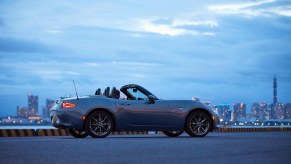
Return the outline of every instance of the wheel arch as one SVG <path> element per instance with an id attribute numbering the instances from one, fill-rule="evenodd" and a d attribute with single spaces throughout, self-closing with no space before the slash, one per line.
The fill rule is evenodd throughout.
<path id="1" fill-rule="evenodd" d="M 207 114 L 210 118 L 211 122 L 210 131 L 213 131 L 214 125 L 214 120 L 212 119 L 214 119 L 209 111 L 203 108 L 193 108 L 195 109 L 191 109 L 186 116 L 184 122 L 184 130 L 186 128 L 187 118 L 193 113 L 198 111 L 202 111 L 207 113 Z"/>
<path id="2" fill-rule="evenodd" d="M 109 110 L 105 108 L 97 108 L 93 109 L 85 115 L 85 120 L 82 122 L 84 122 L 83 127 L 85 130 L 86 126 L 86 122 L 88 118 L 88 116 L 92 114 L 93 112 L 98 111 L 103 111 L 109 114 L 113 121 L 113 129 L 111 130 L 115 131 L 116 125 L 116 119 L 112 112 Z"/>

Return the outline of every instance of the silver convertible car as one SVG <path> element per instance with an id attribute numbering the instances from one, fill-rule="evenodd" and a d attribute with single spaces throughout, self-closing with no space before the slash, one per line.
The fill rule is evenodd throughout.
<path id="1" fill-rule="evenodd" d="M 114 86 L 110 92 L 110 87 L 107 87 L 102 95 L 100 88 L 96 90 L 95 95 L 67 98 L 62 98 L 56 101 L 53 107 L 50 114 L 53 126 L 64 129 L 69 129 L 70 134 L 77 138 L 83 138 L 89 135 L 95 138 L 104 138 L 114 131 L 163 131 L 164 134 L 170 137 L 177 137 L 185 131 L 192 137 L 204 137 L 211 131 L 218 128 L 219 120 L 218 115 L 214 112 L 206 105 L 198 101 L 190 100 L 164 100 L 160 99 L 144 88 L 135 84 L 122 86 L 118 91 Z M 120 98 L 120 91 L 124 94 L 124 98 Z"/>

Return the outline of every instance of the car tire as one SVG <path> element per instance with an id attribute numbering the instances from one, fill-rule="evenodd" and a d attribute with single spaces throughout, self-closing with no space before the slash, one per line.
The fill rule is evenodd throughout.
<path id="1" fill-rule="evenodd" d="M 78 138 L 84 138 L 88 136 L 88 133 L 86 131 L 82 131 L 74 129 L 69 129 L 69 132 L 73 137 Z"/>
<path id="2" fill-rule="evenodd" d="M 186 120 L 186 122 L 185 129 L 188 134 L 192 137 L 203 137 L 207 135 L 209 133 L 211 125 L 211 119 L 209 115 L 204 111 L 202 111 L 198 110 L 200 111 L 195 111 L 188 116 Z"/>
<path id="3" fill-rule="evenodd" d="M 95 111 L 89 115 L 86 121 L 86 128 L 87 132 L 91 137 L 96 138 L 104 138 L 108 136 L 112 131 L 113 127 L 113 120 L 112 118 L 107 112 L 103 111 Z"/>
<path id="4" fill-rule="evenodd" d="M 169 137 L 177 137 L 183 133 L 185 131 L 163 131 L 163 133 Z"/>

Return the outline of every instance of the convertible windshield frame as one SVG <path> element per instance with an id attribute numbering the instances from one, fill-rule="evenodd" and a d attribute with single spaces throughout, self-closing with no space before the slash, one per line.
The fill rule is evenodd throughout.
<path id="1" fill-rule="evenodd" d="M 127 90 L 132 88 L 133 90 L 134 88 L 141 92 L 142 93 L 148 98 L 150 94 L 151 95 L 154 96 L 157 101 L 159 99 L 153 94 L 144 88 L 138 85 L 134 84 L 128 84 L 130 85 L 126 85 L 120 88 L 120 91 L 126 95 L 128 99 L 133 100 L 135 99 L 135 96 L 134 96 Z"/>

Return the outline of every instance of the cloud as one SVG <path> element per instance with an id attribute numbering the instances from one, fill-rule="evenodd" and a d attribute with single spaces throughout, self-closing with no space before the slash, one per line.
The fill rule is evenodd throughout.
<path id="1" fill-rule="evenodd" d="M 180 28 L 172 27 L 174 26 L 165 25 L 155 24 L 151 22 L 147 21 L 142 21 L 141 24 L 141 30 L 144 32 L 148 32 L 155 33 L 163 35 L 175 36 L 188 34 L 193 35 L 195 35 L 195 32 L 188 31 L 184 29 Z"/>
<path id="2" fill-rule="evenodd" d="M 291 6 L 281 6 L 277 7 L 272 7 L 265 10 L 262 10 L 262 12 L 268 13 L 267 12 L 275 14 L 281 16 L 291 17 Z"/>
<path id="3" fill-rule="evenodd" d="M 40 85 L 53 82 L 59 82 L 67 79 L 70 80 L 76 78 L 80 75 L 79 70 L 84 71 L 81 66 L 77 63 L 73 63 L 57 61 L 50 60 L 48 61 L 42 61 L 42 58 L 34 61 L 22 61 L 20 57 L 20 59 L 4 59 L 0 60 L 0 61 L 5 63 L 3 63 L 0 68 L 6 71 L 2 73 L 2 77 L 1 81 L 7 84 L 13 83 L 14 84 L 25 84 Z M 73 66 L 75 68 L 69 68 Z"/>
<path id="4" fill-rule="evenodd" d="M 51 29 L 52 30 L 47 30 L 48 33 L 53 34 L 58 34 L 62 32 L 61 30 Z"/>
<path id="5" fill-rule="evenodd" d="M 182 18 L 178 18 L 168 19 L 158 18 L 160 19 L 148 19 L 138 20 L 138 23 L 132 28 L 133 27 L 128 28 L 128 30 L 133 31 L 137 31 L 149 33 L 154 33 L 162 35 L 173 36 L 177 36 L 190 35 L 188 36 L 206 35 L 211 34 L 211 36 L 215 33 L 213 32 L 208 32 L 206 28 L 205 31 L 202 31 L 194 28 L 190 29 L 189 27 L 203 27 L 201 26 L 207 27 L 214 28 L 218 26 L 219 25 L 216 21 L 212 20 L 191 20 Z"/>
<path id="6" fill-rule="evenodd" d="M 209 6 L 208 9 L 214 11 L 222 12 L 225 11 L 225 12 L 232 11 L 238 11 L 242 9 L 248 8 L 256 6 L 259 6 L 264 4 L 276 2 L 278 0 L 258 0 L 260 1 L 255 1 L 242 3 L 234 4 L 218 5 Z"/>
<path id="7" fill-rule="evenodd" d="M 204 35 L 213 36 L 216 34 L 212 32 L 203 32 L 202 34 Z"/>
<path id="8" fill-rule="evenodd" d="M 216 13 L 225 14 L 239 15 L 243 15 L 249 17 L 253 17 L 262 16 L 267 17 L 275 15 L 279 16 L 283 16 L 290 17 L 291 15 L 291 5 L 281 4 L 276 0 L 260 0 L 262 1 L 257 1 L 240 3 L 236 4 L 216 5 L 210 5 L 207 9 Z M 273 6 L 269 7 L 264 6 L 269 4 L 273 4 Z"/>
<path id="9" fill-rule="evenodd" d="M 32 2 L 23 1 L 15 3 L 8 2 L 0 6 L 1 20 L 5 25 L 0 26 L 0 96 L 11 95 L 15 97 L 27 96 L 28 91 L 43 98 L 55 98 L 69 94 L 74 95 L 72 80 L 75 80 L 79 95 L 94 94 L 95 89 L 110 86 L 122 87 L 124 84 L 137 83 L 147 88 L 159 97 L 167 99 L 190 99 L 194 97 L 199 97 L 203 100 L 209 100 L 214 103 L 238 101 L 244 101 L 249 104 L 258 101 L 271 99 L 272 81 L 273 74 L 277 73 L 279 83 L 278 87 L 281 100 L 285 102 L 290 100 L 290 92 L 291 75 L 289 62 L 291 49 L 289 45 L 291 36 L 290 25 L 290 3 L 277 1 L 226 1 L 231 4 L 215 1 L 209 2 L 187 1 L 183 3 L 176 1 L 165 2 L 161 1 L 151 1 L 133 2 L 129 1 L 115 2 L 85 2 L 58 1 L 50 2 L 42 1 Z M 27 104 L 25 100 L 14 104 Z"/>
<path id="10" fill-rule="evenodd" d="M 196 21 L 186 20 L 182 20 L 176 19 L 173 21 L 173 25 L 174 27 L 187 26 L 202 26 L 211 27 L 213 28 L 219 26 L 218 22 L 214 20 L 202 20 Z"/>
<path id="11" fill-rule="evenodd" d="M 117 65 L 121 65 L 136 66 L 140 66 L 144 67 L 147 66 L 145 67 L 152 66 L 158 66 L 161 64 L 153 63 L 139 62 L 124 62 L 120 61 L 122 62 L 117 61 L 113 61 L 112 64 Z"/>
<path id="12" fill-rule="evenodd" d="M 32 71 L 28 70 L 31 68 L 28 68 L 26 73 L 30 73 L 36 75 L 37 78 L 39 78 L 44 81 L 55 80 L 62 80 L 63 78 L 63 74 L 60 70 L 56 69 L 55 70 L 53 69 L 42 69 L 40 66 L 36 67 L 40 69 Z"/>
<path id="13" fill-rule="evenodd" d="M 4 19 L 0 18 L 0 27 L 5 25 L 3 20 Z"/>
<path id="14" fill-rule="evenodd" d="M 95 62 L 88 62 L 84 64 L 87 66 L 92 67 L 99 67 L 101 65 Z"/>
<path id="15" fill-rule="evenodd" d="M 22 52 L 29 53 L 33 53 L 40 52 L 47 53 L 49 52 L 49 48 L 44 44 L 38 41 L 35 41 L 24 39 L 19 38 L 3 37 L 0 36 L 0 52 L 19 52 L 24 53 Z"/>

